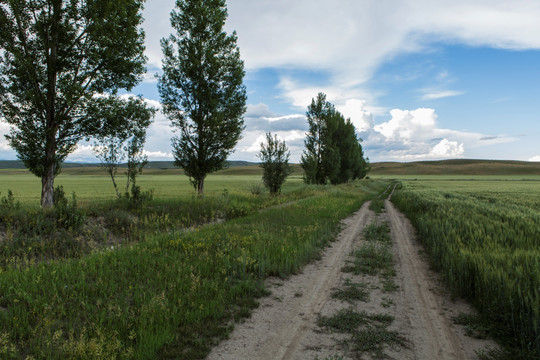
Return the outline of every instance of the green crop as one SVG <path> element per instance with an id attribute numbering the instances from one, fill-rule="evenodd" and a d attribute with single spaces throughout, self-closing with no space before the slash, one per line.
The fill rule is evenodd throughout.
<path id="1" fill-rule="evenodd" d="M 393 195 L 393 201 L 410 218 L 418 232 L 419 237 L 431 257 L 434 266 L 439 269 L 455 294 L 471 299 L 483 316 L 491 320 L 499 331 L 499 337 L 523 354 L 523 358 L 537 358 L 540 354 L 540 202 L 539 181 L 416 181 L 406 183 L 403 190 Z"/>

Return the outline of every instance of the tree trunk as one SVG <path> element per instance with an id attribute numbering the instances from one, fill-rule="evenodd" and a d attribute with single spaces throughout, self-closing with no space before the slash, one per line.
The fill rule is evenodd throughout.
<path id="1" fill-rule="evenodd" d="M 204 177 L 197 180 L 197 184 L 198 196 L 202 197 L 204 194 L 204 183 L 205 179 Z"/>
<path id="2" fill-rule="evenodd" d="M 41 204 L 42 208 L 52 208 L 53 206 L 54 185 L 55 173 L 55 158 L 54 160 L 55 153 L 55 149 L 47 149 L 46 160 L 46 166 L 44 174 L 42 176 L 42 181 Z"/>
<path id="3" fill-rule="evenodd" d="M 52 208 L 54 204 L 53 200 L 54 190 L 54 182 L 56 171 L 56 155 L 57 147 L 56 136 L 59 126 L 56 112 L 57 58 L 58 30 L 60 23 L 60 17 L 62 2 L 57 1 L 53 3 L 50 40 L 50 45 L 47 41 L 47 74 L 46 113 L 46 125 L 45 158 L 44 171 L 42 175 L 42 185 L 41 204 L 42 208 Z"/>

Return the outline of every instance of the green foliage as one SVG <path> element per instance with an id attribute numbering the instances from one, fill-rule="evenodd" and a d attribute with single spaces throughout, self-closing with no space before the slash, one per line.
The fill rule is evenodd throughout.
<path id="1" fill-rule="evenodd" d="M 21 205 L 19 201 L 15 201 L 13 193 L 9 188 L 7 195 L 7 196 L 2 197 L 0 200 L 0 207 L 3 211 L 10 210 L 17 210 L 19 209 Z"/>
<path id="2" fill-rule="evenodd" d="M 308 121 L 309 129 L 305 144 L 306 148 L 301 159 L 301 165 L 305 172 L 304 181 L 309 184 L 324 184 L 328 182 L 334 184 L 345 183 L 351 180 L 364 178 L 369 170 L 368 163 L 364 156 L 360 141 L 357 139 L 354 126 L 349 119 L 345 120 L 342 114 L 335 109 L 334 105 L 327 101 L 325 94 L 319 93 L 308 108 L 306 115 Z"/>
<path id="3" fill-rule="evenodd" d="M 130 89 L 139 82 L 144 70 L 144 33 L 140 29 L 143 0 L 125 0 L 112 2 L 107 0 L 88 1 L 76 0 L 71 1 L 47 0 L 37 2 L 2 0 L 0 8 L 0 115 L 14 128 L 6 137 L 28 169 L 37 176 L 42 178 L 42 207 L 52 207 L 55 176 L 60 172 L 62 162 L 75 148 L 78 141 L 99 133 L 103 123 L 96 120 L 105 100 L 93 95 L 106 93 L 115 94 L 120 89 Z"/>
<path id="4" fill-rule="evenodd" d="M 471 182 L 420 182 L 406 183 L 404 189 L 394 194 L 393 199 L 397 206 L 408 215 L 418 232 L 419 237 L 432 259 L 433 264 L 439 269 L 455 293 L 471 299 L 484 318 L 489 319 L 497 330 L 496 335 L 512 348 L 513 353 L 529 354 L 515 358 L 537 358 L 540 353 L 540 295 L 539 247 L 540 233 L 540 201 L 536 183 L 506 182 L 486 182 Z"/>
<path id="5" fill-rule="evenodd" d="M 208 174 L 224 168 L 227 158 L 240 138 L 244 127 L 242 116 L 245 111 L 246 91 L 243 84 L 244 68 L 237 45 L 237 37 L 235 32 L 228 36 L 223 30 L 227 14 L 225 0 L 177 0 L 175 9 L 171 15 L 171 23 L 177 34 L 161 40 L 164 55 L 163 66 L 163 74 L 159 79 L 158 86 L 164 112 L 180 134 L 172 140 L 176 165 L 183 169 L 201 196 L 204 191 L 204 180 Z"/>
<path id="6" fill-rule="evenodd" d="M 54 212 L 56 216 L 56 221 L 57 225 L 67 230 L 79 230 L 84 223 L 86 218 L 83 212 L 78 208 L 76 196 L 75 192 L 72 193 L 72 198 L 70 202 L 65 196 L 65 193 L 62 185 L 55 188 L 53 200 L 54 206 Z"/>
<path id="7" fill-rule="evenodd" d="M 290 153 L 284 141 L 279 141 L 276 134 L 273 138 L 269 131 L 266 135 L 266 143 L 261 143 L 261 148 L 258 156 L 261 161 L 260 167 L 263 168 L 263 183 L 269 190 L 272 195 L 280 193 L 281 188 L 287 177 L 292 172 L 288 162 L 289 161 Z"/>
<path id="8" fill-rule="evenodd" d="M 127 159 L 127 169 L 126 173 L 127 181 L 124 193 L 129 195 L 130 187 L 135 187 L 136 179 L 137 175 L 141 173 L 144 166 L 148 163 L 147 156 L 143 154 L 144 143 L 145 143 L 147 130 L 151 123 L 156 109 L 146 107 L 143 99 L 131 97 L 125 101 L 125 106 L 118 107 L 118 101 L 109 97 L 111 107 L 106 111 L 102 111 L 103 115 L 107 117 L 106 126 L 96 138 L 96 143 L 94 144 L 93 151 L 96 156 L 101 162 L 101 167 L 105 168 L 111 178 L 117 197 L 120 198 L 122 194 L 118 187 L 115 177 L 121 162 Z"/>
<path id="9" fill-rule="evenodd" d="M 18 358 L 32 356 L 36 359 L 63 359 L 68 358 L 93 359 L 106 354 L 108 358 L 133 359 L 175 358 L 180 359 L 204 358 L 214 340 L 228 334 L 230 320 L 247 314 L 256 304 L 255 298 L 265 294 L 261 280 L 268 275 L 287 275 L 300 270 L 302 266 L 317 256 L 321 248 L 332 239 L 339 227 L 340 220 L 360 207 L 366 196 L 363 189 L 377 184 L 367 182 L 334 188 L 317 187 L 304 190 L 312 195 L 278 208 L 269 208 L 263 211 L 252 211 L 249 216 L 179 234 L 164 232 L 131 245 L 97 252 L 67 261 L 51 261 L 21 269 L 9 268 L 0 272 L 0 340 L 11 356 Z M 276 197 L 267 197 L 272 201 L 277 201 Z"/>

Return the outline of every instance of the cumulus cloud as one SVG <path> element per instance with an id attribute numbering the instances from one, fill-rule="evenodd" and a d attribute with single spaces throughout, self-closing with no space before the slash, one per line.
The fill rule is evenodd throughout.
<path id="1" fill-rule="evenodd" d="M 435 127 L 437 116 L 434 109 L 421 108 L 414 111 L 394 109 L 390 112 L 392 117 L 390 121 L 374 126 L 375 131 L 383 135 L 386 140 L 399 140 L 407 142 L 412 140 L 413 138 L 420 139 L 424 139 L 432 135 L 432 131 Z"/>
<path id="2" fill-rule="evenodd" d="M 534 162 L 540 162 L 540 155 L 537 155 L 532 157 L 527 161 Z"/>
<path id="3" fill-rule="evenodd" d="M 455 141 L 450 141 L 446 139 L 442 139 L 436 146 L 434 146 L 429 155 L 433 157 L 448 158 L 454 158 L 463 156 L 464 152 L 464 144 L 461 144 Z"/>
<path id="4" fill-rule="evenodd" d="M 508 49 L 540 49 L 540 21 L 540 2 L 521 0 L 509 2 L 505 0 L 395 0 L 381 1 L 375 0 L 340 2 L 337 7 L 335 3 L 307 0 L 285 1 L 227 0 L 229 18 L 226 25 L 227 32 L 237 31 L 240 50 L 248 72 L 266 68 L 292 69 L 281 72 L 277 89 L 285 100 L 296 109 L 293 114 L 275 114 L 264 104 L 249 105 L 245 117 L 246 129 L 234 157 L 251 156 L 247 150 L 258 148 L 258 139 L 266 131 L 294 134 L 306 132 L 306 121 L 302 114 L 318 92 L 323 91 L 338 110 L 351 119 L 365 140 L 365 147 L 390 156 L 395 159 L 407 159 L 411 156 L 463 156 L 468 149 L 515 140 L 503 135 L 471 133 L 439 128 L 435 111 L 431 109 L 391 110 L 391 120 L 375 125 L 375 117 L 387 116 L 391 108 L 377 107 L 377 100 L 382 94 L 366 90 L 367 82 L 381 64 L 401 54 L 430 50 L 431 44 L 445 42 Z M 169 22 L 169 15 L 174 6 L 174 0 L 161 0 L 147 3 L 144 15 L 149 73 L 153 74 L 160 69 L 162 55 L 159 40 L 172 32 Z M 423 89 L 420 94 L 421 100 L 435 100 L 464 94 L 458 89 L 452 89 L 448 72 L 440 71 L 434 80 L 438 85 L 431 89 Z M 170 128 L 156 120 L 150 141 L 170 143 Z M 325 79 L 316 84 L 306 82 L 293 69 L 302 69 L 325 75 Z"/>
<path id="5" fill-rule="evenodd" d="M 493 145 L 515 141 L 517 139 L 502 135 L 492 136 L 483 134 L 440 128 L 437 122 L 438 116 L 433 108 L 420 108 L 415 110 L 408 110 L 394 109 L 390 111 L 391 119 L 387 121 L 373 126 L 364 138 L 364 147 L 367 155 L 374 161 L 387 160 L 407 161 L 411 160 L 461 158 L 466 155 L 466 150 L 488 145 Z"/>
<path id="6" fill-rule="evenodd" d="M 374 124 L 373 114 L 369 111 L 365 109 L 366 107 L 366 101 L 357 99 L 348 99 L 343 105 L 337 106 L 337 110 L 341 112 L 346 118 L 350 118 L 358 133 L 365 132 L 372 128 Z"/>

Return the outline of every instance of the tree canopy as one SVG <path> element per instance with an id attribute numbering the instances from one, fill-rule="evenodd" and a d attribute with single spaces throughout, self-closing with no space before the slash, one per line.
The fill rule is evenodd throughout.
<path id="1" fill-rule="evenodd" d="M 329 182 L 333 184 L 344 183 L 356 179 L 365 177 L 369 169 L 368 163 L 364 156 L 360 140 L 357 138 L 355 129 L 350 119 L 345 119 L 343 115 L 335 109 L 334 105 L 327 101 L 325 93 L 319 93 L 309 106 L 306 114 L 309 128 L 305 143 L 306 148 L 301 158 L 301 165 L 304 170 L 304 182 L 312 184 L 325 184 Z"/>
<path id="2" fill-rule="evenodd" d="M 106 109 L 126 107 L 126 102 L 118 98 L 111 98 L 95 95 L 114 94 L 120 89 L 130 89 L 140 81 L 145 70 L 144 43 L 144 34 L 140 27 L 142 21 L 141 12 L 145 0 L 35 0 L 0 0 L 0 116 L 13 127 L 11 133 L 6 136 L 20 158 L 32 173 L 42 178 L 42 206 L 50 207 L 53 203 L 54 178 L 60 171 L 62 163 L 81 139 L 90 137 L 100 132 L 107 117 L 104 113 Z"/>
<path id="3" fill-rule="evenodd" d="M 226 160 L 241 137 L 244 127 L 242 117 L 245 111 L 246 91 L 243 84 L 244 68 L 237 45 L 237 37 L 235 32 L 229 35 L 223 30 L 227 15 L 225 0 L 176 0 L 176 8 L 171 15 L 171 24 L 177 33 L 161 41 L 164 56 L 163 65 L 163 74 L 159 79 L 158 85 L 164 112 L 178 131 L 172 142 L 176 165 L 182 167 L 201 196 L 204 191 L 204 180 L 209 173 L 222 169 L 226 166 Z"/>
<path id="4" fill-rule="evenodd" d="M 147 156 L 143 154 L 143 149 L 146 139 L 147 130 L 151 123 L 156 111 L 156 108 L 147 107 L 142 98 L 136 97 L 130 97 L 126 99 L 126 106 L 122 108 L 114 108 L 114 99 L 110 99 L 113 104 L 113 108 L 108 111 L 104 112 L 107 117 L 103 128 L 100 133 L 96 137 L 96 141 L 93 148 L 94 153 L 101 162 L 101 166 L 105 168 L 111 179 L 118 198 L 124 195 L 129 196 L 129 188 L 135 186 L 135 180 L 137 175 L 142 172 L 142 168 L 148 163 Z M 127 159 L 128 170 L 126 171 L 127 179 L 125 188 L 123 194 L 119 189 L 115 179 L 120 163 Z"/>
<path id="5" fill-rule="evenodd" d="M 289 163 L 290 153 L 284 141 L 279 140 L 275 134 L 273 138 L 272 135 L 269 131 L 266 135 L 266 143 L 261 143 L 258 156 L 261 161 L 260 166 L 263 170 L 263 183 L 269 190 L 271 195 L 279 194 L 284 183 L 291 170 Z"/>

